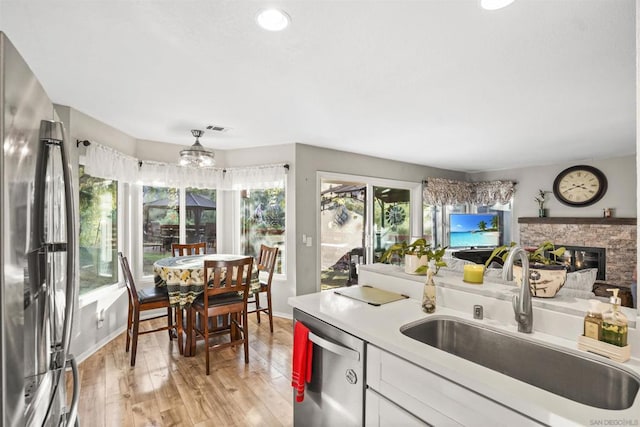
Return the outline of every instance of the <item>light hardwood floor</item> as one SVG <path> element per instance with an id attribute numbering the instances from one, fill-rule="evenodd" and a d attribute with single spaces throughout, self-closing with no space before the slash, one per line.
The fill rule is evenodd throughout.
<path id="1" fill-rule="evenodd" d="M 241 346 L 211 353 L 211 376 L 205 376 L 204 342 L 198 341 L 196 357 L 186 358 L 179 354 L 175 340 L 170 342 L 166 331 L 140 336 L 136 364 L 132 369 L 129 364 L 129 353 L 125 353 L 125 333 L 122 334 L 79 365 L 81 389 L 78 413 L 81 425 L 94 427 L 107 426 L 285 426 L 293 424 L 291 376 L 292 320 L 274 317 L 274 334 L 269 333 L 269 324 L 263 315 L 261 325 L 257 324 L 255 315 L 249 318 L 249 364 L 245 365 Z M 165 319 L 160 319 L 141 324 L 148 327 Z"/>

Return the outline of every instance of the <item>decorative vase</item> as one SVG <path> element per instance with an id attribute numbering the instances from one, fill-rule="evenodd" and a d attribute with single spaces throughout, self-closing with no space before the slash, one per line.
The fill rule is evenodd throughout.
<path id="1" fill-rule="evenodd" d="M 532 296 L 536 297 L 547 298 L 555 297 L 558 292 L 565 284 L 567 276 L 567 270 L 565 266 L 561 265 L 556 265 L 532 264 L 529 269 L 529 284 Z M 513 270 L 514 277 L 517 283 L 521 286 L 522 276 L 522 268 L 514 265 Z"/>
<path id="2" fill-rule="evenodd" d="M 547 215 L 547 209 L 545 208 L 540 208 L 538 212 L 538 217 L 546 217 Z"/>
<path id="3" fill-rule="evenodd" d="M 414 275 L 419 274 L 424 274 L 422 273 L 416 273 L 417 269 L 422 266 L 426 266 L 428 258 L 426 254 L 419 257 L 416 255 L 409 254 L 405 254 L 405 258 L 404 269 L 405 273 Z"/>

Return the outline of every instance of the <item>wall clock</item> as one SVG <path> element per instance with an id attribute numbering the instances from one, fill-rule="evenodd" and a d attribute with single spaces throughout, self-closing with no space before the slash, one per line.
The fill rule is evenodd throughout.
<path id="1" fill-rule="evenodd" d="M 556 198 L 564 204 L 575 207 L 588 206 L 593 204 L 600 200 L 606 192 L 607 188 L 607 181 L 605 175 L 598 169 L 594 167 L 585 165 L 578 165 L 566 169 L 559 173 L 554 182 L 553 187 L 553 192 Z"/>

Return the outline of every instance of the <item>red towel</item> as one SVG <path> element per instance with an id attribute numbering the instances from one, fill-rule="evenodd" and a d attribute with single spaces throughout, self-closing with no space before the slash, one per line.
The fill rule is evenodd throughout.
<path id="1" fill-rule="evenodd" d="M 296 401 L 301 403 L 304 399 L 304 395 L 305 383 L 311 382 L 312 368 L 313 343 L 308 339 L 309 329 L 303 323 L 298 321 L 295 325 L 294 330 L 293 356 L 292 359 L 292 381 L 291 385 L 296 389 Z"/>

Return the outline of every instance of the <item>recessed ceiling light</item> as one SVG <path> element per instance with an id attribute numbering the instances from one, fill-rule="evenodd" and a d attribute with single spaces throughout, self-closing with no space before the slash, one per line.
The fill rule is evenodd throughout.
<path id="1" fill-rule="evenodd" d="M 515 0 L 481 0 L 480 3 L 481 7 L 486 10 L 495 10 L 503 8 L 511 4 Z"/>
<path id="2" fill-rule="evenodd" d="M 256 20 L 259 26 L 266 30 L 271 31 L 280 31 L 284 29 L 288 26 L 290 21 L 290 17 L 284 12 L 278 9 L 266 9 L 261 11 L 256 15 Z"/>

